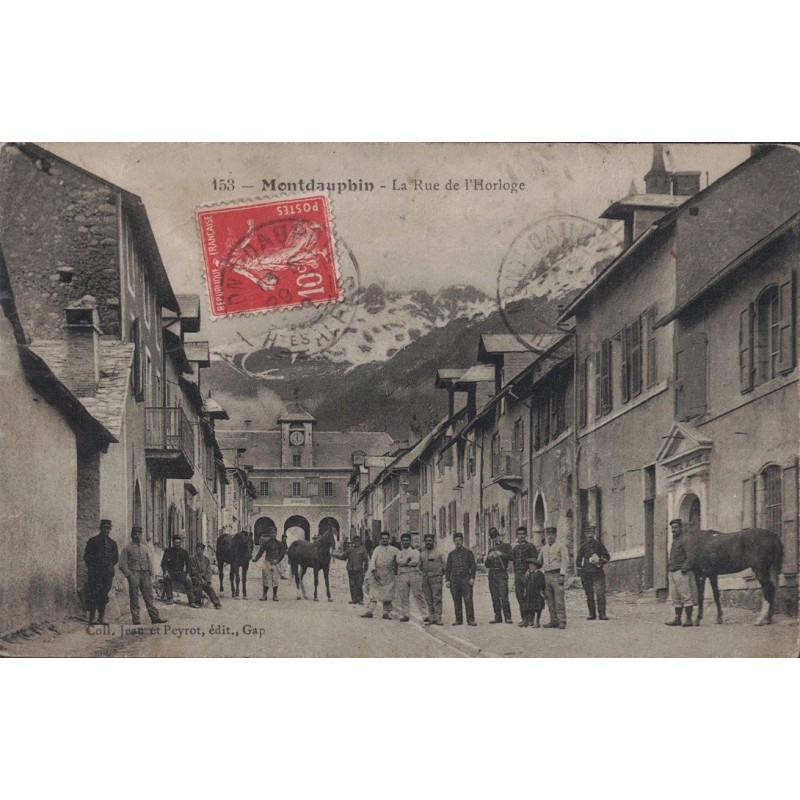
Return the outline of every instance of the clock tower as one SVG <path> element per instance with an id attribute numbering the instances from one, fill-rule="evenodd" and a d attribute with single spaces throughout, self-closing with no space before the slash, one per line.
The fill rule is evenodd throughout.
<path id="1" fill-rule="evenodd" d="M 292 403 L 278 419 L 281 432 L 281 468 L 301 467 L 308 469 L 313 467 L 313 428 L 317 420 L 297 403 Z"/>

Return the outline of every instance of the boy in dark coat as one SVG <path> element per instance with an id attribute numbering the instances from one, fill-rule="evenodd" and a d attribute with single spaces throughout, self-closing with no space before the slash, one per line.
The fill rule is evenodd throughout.
<path id="1" fill-rule="evenodd" d="M 523 589 L 525 617 L 531 627 L 539 628 L 541 612 L 545 605 L 545 580 L 541 569 L 542 562 L 535 558 L 527 558 L 528 569 L 523 578 Z"/>

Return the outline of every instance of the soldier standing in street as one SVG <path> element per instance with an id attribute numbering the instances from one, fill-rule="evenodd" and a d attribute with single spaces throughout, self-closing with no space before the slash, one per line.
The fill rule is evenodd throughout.
<path id="1" fill-rule="evenodd" d="M 217 610 L 221 610 L 221 604 L 212 586 L 211 577 L 212 577 L 210 560 L 204 554 L 205 546 L 202 542 L 198 542 L 195 549 L 195 554 L 190 557 L 189 564 L 189 572 L 193 585 L 197 605 L 202 601 L 203 591 L 208 596 L 214 606 Z"/>
<path id="2" fill-rule="evenodd" d="M 131 530 L 131 541 L 123 550 L 120 557 L 120 569 L 127 579 L 129 587 L 129 597 L 132 620 L 133 624 L 140 625 L 140 617 L 139 594 L 141 592 L 147 610 L 153 624 L 163 623 L 167 621 L 161 617 L 154 603 L 152 590 L 153 566 L 149 551 L 141 543 L 143 529 L 139 526 L 133 526 Z"/>
<path id="3" fill-rule="evenodd" d="M 369 561 L 369 557 L 365 548 L 361 543 L 360 536 L 354 535 L 351 545 L 344 554 L 332 553 L 335 558 L 346 561 L 351 599 L 350 604 L 363 604 L 364 595 L 363 590 L 364 579 Z"/>
<path id="4" fill-rule="evenodd" d="M 119 560 L 119 556 L 117 544 L 110 536 L 112 525 L 111 520 L 101 519 L 99 527 L 99 533 L 87 541 L 84 554 L 84 560 L 87 567 L 86 592 L 85 600 L 89 613 L 88 624 L 95 624 L 95 615 L 98 624 L 105 624 L 105 610 L 108 600 L 108 595 L 112 585 L 115 567 Z"/>
<path id="5" fill-rule="evenodd" d="M 499 531 L 493 527 L 489 529 L 490 548 L 484 563 L 488 571 L 489 586 L 494 612 L 494 619 L 490 621 L 490 624 L 502 623 L 504 615 L 506 624 L 512 622 L 509 599 L 507 566 L 512 562 L 513 557 L 510 545 L 501 541 Z"/>
<path id="6" fill-rule="evenodd" d="M 569 556 L 566 546 L 562 543 L 556 543 L 557 530 L 554 526 L 545 528 L 546 543 L 539 555 L 545 577 L 546 591 L 546 598 L 550 621 L 542 627 L 564 629 L 566 626 L 566 610 L 564 585 L 566 580 L 569 562 Z"/>
<path id="7" fill-rule="evenodd" d="M 383 609 L 382 619 L 391 619 L 392 607 L 396 578 L 398 549 L 390 546 L 390 536 L 388 532 L 382 532 L 380 536 L 380 543 L 374 550 L 369 563 L 369 604 L 366 612 L 360 616 L 366 618 L 371 618 L 378 601 L 382 601 Z"/>
<path id="8" fill-rule="evenodd" d="M 422 589 L 427 607 L 427 613 L 423 621 L 427 624 L 442 625 L 442 604 L 443 582 L 446 563 L 445 557 L 439 550 L 434 550 L 435 535 L 427 532 L 424 536 L 424 548 L 420 555 L 420 569 L 422 581 Z"/>
<path id="9" fill-rule="evenodd" d="M 401 538 L 401 549 L 397 556 L 398 571 L 397 580 L 401 610 L 400 622 L 407 622 L 410 618 L 410 595 L 412 593 L 422 616 L 426 619 L 426 606 L 422 591 L 420 567 L 420 551 L 411 545 L 411 533 L 402 533 Z"/>
<path id="10" fill-rule="evenodd" d="M 669 596 L 675 611 L 674 619 L 664 624 L 671 626 L 692 627 L 693 606 L 697 603 L 697 589 L 692 562 L 687 550 L 686 536 L 683 532 L 681 519 L 672 519 L 670 525 L 673 539 L 669 553 L 668 562 Z M 681 616 L 684 609 L 686 613 L 686 621 L 681 624 Z"/>
<path id="11" fill-rule="evenodd" d="M 475 557 L 471 550 L 463 546 L 463 534 L 457 531 L 453 535 L 454 549 L 448 555 L 445 570 L 446 587 L 450 588 L 453 600 L 456 619 L 453 625 L 463 625 L 462 608 L 462 600 L 465 607 L 468 625 L 476 627 L 473 599 L 473 588 L 477 569 Z"/>
<path id="12" fill-rule="evenodd" d="M 181 535 L 174 535 L 172 546 L 166 549 L 162 557 L 161 567 L 164 578 L 164 588 L 166 596 L 166 603 L 173 604 L 173 582 L 176 582 L 185 589 L 189 605 L 195 607 L 195 603 L 191 581 L 188 574 L 189 554 L 182 546 L 182 539 Z"/>
<path id="13" fill-rule="evenodd" d="M 606 613 L 606 595 L 604 566 L 610 559 L 610 555 L 604 544 L 596 539 L 596 526 L 584 526 L 583 531 L 587 538 L 578 551 L 576 558 L 576 569 L 581 579 L 586 596 L 589 615 L 587 619 L 596 620 L 598 610 L 600 620 L 608 620 Z"/>
<path id="14" fill-rule="evenodd" d="M 538 552 L 536 546 L 527 540 L 527 530 L 525 526 L 519 526 L 516 530 L 517 543 L 512 550 L 515 587 L 515 595 L 519 606 L 521 618 L 520 627 L 528 627 L 530 623 L 525 612 L 525 596 L 524 581 L 528 567 L 527 558 L 537 558 Z"/>
<path id="15" fill-rule="evenodd" d="M 281 574 L 279 565 L 286 554 L 285 544 L 277 539 L 276 528 L 270 527 L 261 541 L 259 550 L 252 561 L 257 562 L 264 554 L 264 561 L 262 565 L 262 601 L 268 600 L 268 592 L 271 585 L 272 588 L 272 601 L 278 601 L 278 588 Z"/>

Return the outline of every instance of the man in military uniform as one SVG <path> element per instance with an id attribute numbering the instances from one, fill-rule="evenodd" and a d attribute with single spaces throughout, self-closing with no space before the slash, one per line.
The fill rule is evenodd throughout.
<path id="1" fill-rule="evenodd" d="M 420 567 L 420 551 L 412 546 L 411 542 L 412 538 L 410 533 L 402 533 L 401 538 L 401 549 L 397 556 L 397 583 L 401 612 L 400 622 L 407 622 L 410 618 L 410 596 L 412 593 L 422 616 L 426 619 L 426 606 L 422 591 Z"/>
<path id="2" fill-rule="evenodd" d="M 188 574 L 189 554 L 182 546 L 182 539 L 181 535 L 174 535 L 172 546 L 166 549 L 163 554 L 161 564 L 166 599 L 167 603 L 172 604 L 174 600 L 173 595 L 173 581 L 184 588 L 190 606 L 196 607 L 191 581 Z"/>
<path id="3" fill-rule="evenodd" d="M 669 594 L 675 613 L 674 619 L 664 624 L 671 626 L 692 627 L 693 606 L 697 603 L 697 587 L 693 569 L 692 560 L 687 549 L 687 536 L 683 532 L 681 519 L 674 519 L 669 522 L 673 538 L 668 559 Z M 684 609 L 686 613 L 686 621 L 682 623 L 681 616 Z"/>
<path id="4" fill-rule="evenodd" d="M 490 548 L 485 559 L 484 563 L 488 571 L 489 586 L 495 618 L 489 624 L 501 623 L 504 615 L 506 623 L 512 623 L 508 586 L 508 573 L 507 568 L 514 558 L 509 544 L 501 541 L 500 532 L 493 527 L 489 529 Z"/>
<path id="5" fill-rule="evenodd" d="M 262 601 L 268 600 L 268 594 L 270 586 L 272 587 L 272 601 L 278 601 L 278 588 L 281 575 L 279 565 L 286 554 L 285 544 L 277 539 L 277 530 L 271 526 L 261 540 L 259 551 L 251 560 L 256 563 L 264 554 L 264 561 L 262 565 Z"/>
<path id="6" fill-rule="evenodd" d="M 420 554 L 420 570 L 422 581 L 422 591 L 427 607 L 427 614 L 423 621 L 427 624 L 442 625 L 442 605 L 443 581 L 446 564 L 446 558 L 442 552 L 434 549 L 435 535 L 427 532 L 424 536 L 424 547 Z"/>
<path id="7" fill-rule="evenodd" d="M 539 554 L 539 559 L 542 563 L 542 570 L 545 576 L 545 591 L 550 621 L 542 627 L 549 628 L 566 629 L 566 608 L 564 587 L 569 565 L 569 556 L 566 546 L 560 542 L 556 542 L 557 530 L 554 526 L 545 528 L 546 543 Z"/>
<path id="8" fill-rule="evenodd" d="M 513 549 L 512 553 L 514 576 L 515 595 L 519 606 L 521 618 L 520 627 L 528 627 L 530 623 L 525 612 L 526 605 L 524 580 L 528 569 L 527 559 L 537 557 L 538 553 L 536 546 L 527 539 L 527 527 L 519 526 L 516 530 L 517 542 Z"/>
<path id="9" fill-rule="evenodd" d="M 606 613 L 606 596 L 604 566 L 610 560 L 610 556 L 604 544 L 596 539 L 596 526 L 584 526 L 583 531 L 587 538 L 578 551 L 576 558 L 576 570 L 581 579 L 586 596 L 589 615 L 587 619 L 596 620 L 598 610 L 600 620 L 608 620 Z"/>
<path id="10" fill-rule="evenodd" d="M 85 547 L 84 558 L 87 570 L 85 601 L 89 614 L 88 624 L 95 624 L 95 616 L 98 624 L 105 624 L 105 610 L 108 600 L 108 595 L 112 586 L 115 567 L 119 560 L 119 554 L 117 544 L 110 536 L 112 525 L 111 520 L 101 519 L 99 526 L 99 533 L 88 540 Z"/>
<path id="11" fill-rule="evenodd" d="M 189 574 L 192 580 L 195 597 L 198 605 L 202 598 L 203 592 L 208 596 L 214 606 L 217 610 L 221 609 L 221 604 L 213 588 L 211 580 L 212 577 L 210 560 L 204 555 L 205 545 L 201 542 L 196 544 L 195 554 L 190 557 L 189 564 Z"/>
<path id="12" fill-rule="evenodd" d="M 454 548 L 448 555 L 445 570 L 445 578 L 446 586 L 450 589 L 453 600 L 456 619 L 453 625 L 463 625 L 462 606 L 462 600 L 466 611 L 468 625 L 472 626 L 476 625 L 474 613 L 473 596 L 473 589 L 477 568 L 474 553 L 463 545 L 463 534 L 457 531 L 453 535 Z"/>
<path id="13" fill-rule="evenodd" d="M 351 598 L 350 604 L 363 604 L 364 595 L 363 590 L 364 580 L 369 561 L 369 557 L 366 549 L 362 544 L 359 536 L 355 535 L 349 548 L 344 554 L 333 553 L 334 558 L 347 561 L 346 568 L 348 575 Z"/>
<path id="14" fill-rule="evenodd" d="M 147 610 L 153 624 L 163 623 L 168 620 L 161 618 L 154 604 L 152 588 L 152 580 L 154 572 L 150 553 L 142 543 L 142 528 L 134 525 L 131 530 L 131 541 L 124 547 L 120 556 L 120 569 L 127 578 L 129 587 L 129 597 L 132 620 L 133 624 L 140 625 L 140 617 L 139 594 L 141 592 Z"/>

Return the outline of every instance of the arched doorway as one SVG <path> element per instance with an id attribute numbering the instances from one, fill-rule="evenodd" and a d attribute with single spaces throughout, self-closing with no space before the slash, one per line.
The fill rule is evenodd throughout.
<path id="1" fill-rule="evenodd" d="M 533 516 L 533 529 L 531 533 L 531 541 L 538 547 L 540 542 L 544 537 L 544 531 L 546 516 L 546 511 L 542 495 L 538 494 L 535 501 Z"/>
<path id="2" fill-rule="evenodd" d="M 318 532 L 320 535 L 330 528 L 334 529 L 335 536 L 338 542 L 340 535 L 340 524 L 334 517 L 326 517 L 319 521 Z"/>
<path id="3" fill-rule="evenodd" d="M 254 541 L 257 546 L 260 542 L 260 538 L 270 530 L 277 532 L 277 526 L 271 518 L 267 517 L 261 517 L 256 522 L 254 528 Z"/>
<path id="4" fill-rule="evenodd" d="M 310 541 L 311 536 L 310 529 L 310 525 L 307 519 L 300 515 L 293 515 L 287 519 L 284 525 L 284 533 L 287 537 L 287 544 L 291 544 L 294 540 L 303 539 Z"/>
<path id="5" fill-rule="evenodd" d="M 696 531 L 701 529 L 701 508 L 700 499 L 694 493 L 687 493 L 684 497 L 681 503 L 680 510 L 680 517 L 683 521 L 688 531 Z"/>

